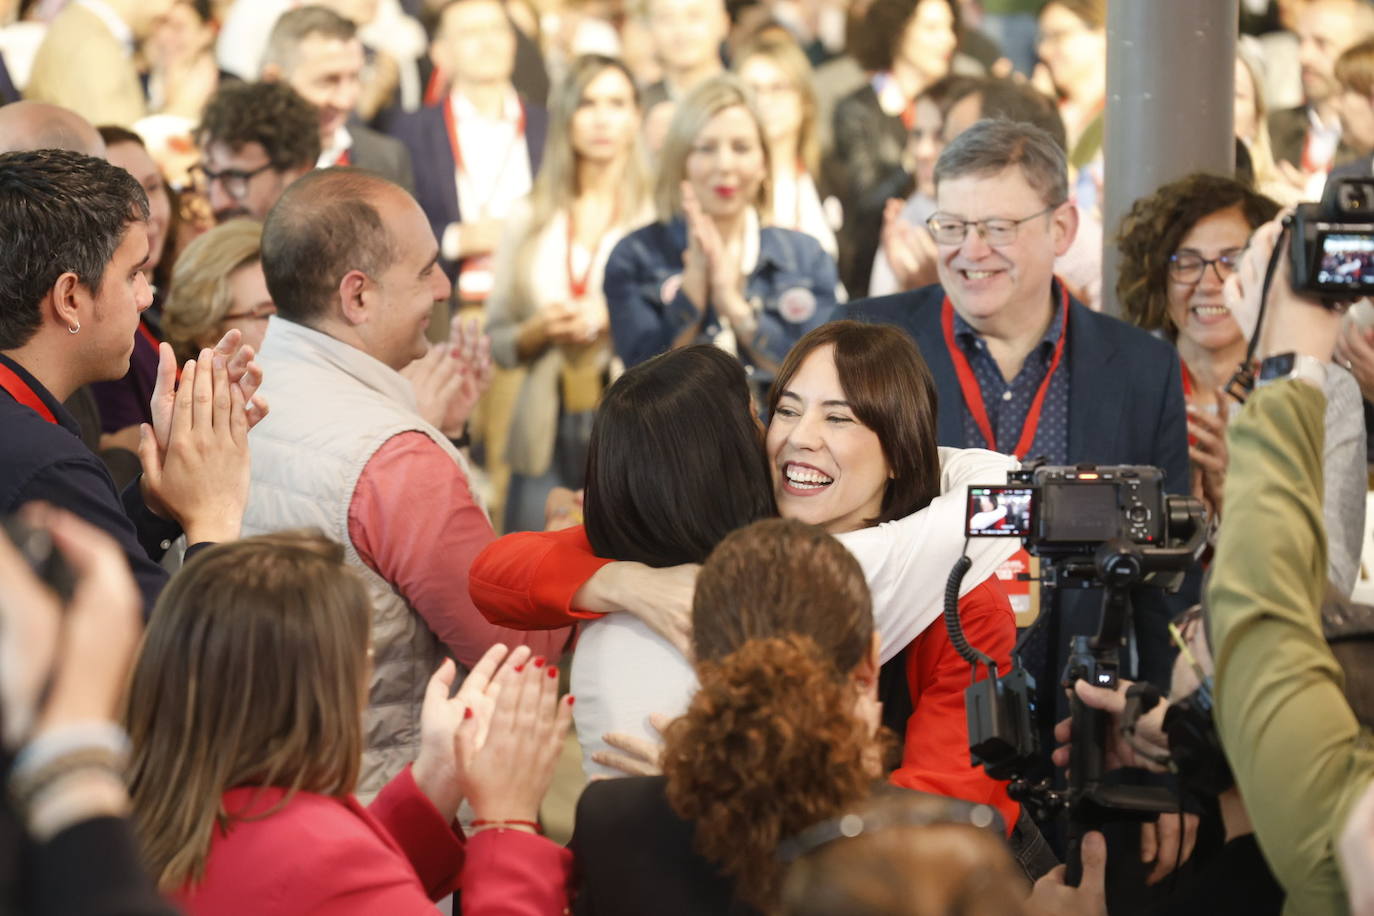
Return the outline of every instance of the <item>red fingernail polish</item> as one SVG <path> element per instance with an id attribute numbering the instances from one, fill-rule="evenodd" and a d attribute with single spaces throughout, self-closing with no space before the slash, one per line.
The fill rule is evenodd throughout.
<path id="1" fill-rule="evenodd" d="M 546 662 L 545 658 L 541 656 L 537 656 L 533 661 L 533 663 L 536 668 L 540 668 L 544 666 Z"/>
<path id="2" fill-rule="evenodd" d="M 575 703 L 575 696 L 571 694 L 567 696 L 567 702 L 569 706 L 573 706 Z"/>
<path id="3" fill-rule="evenodd" d="M 548 676 L 551 678 L 556 678 L 558 675 L 558 670 L 557 666 L 550 666 L 547 671 Z"/>
<path id="4" fill-rule="evenodd" d="M 470 707 L 465 709 L 464 714 L 464 719 L 469 719 L 473 717 L 473 711 Z"/>
<path id="5" fill-rule="evenodd" d="M 524 669 L 525 666 L 523 664 L 521 665 L 515 666 L 513 670 L 517 673 L 521 673 Z"/>

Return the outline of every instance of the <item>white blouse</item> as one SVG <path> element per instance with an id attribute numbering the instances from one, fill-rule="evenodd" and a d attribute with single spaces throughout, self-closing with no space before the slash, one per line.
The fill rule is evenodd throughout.
<path id="1" fill-rule="evenodd" d="M 944 589 L 951 568 L 963 552 L 967 486 L 1005 484 L 1007 472 L 1019 466 L 1015 458 L 986 450 L 939 448 L 942 469 L 941 492 L 925 509 L 891 522 L 838 535 L 838 539 L 859 560 L 871 592 L 875 626 L 881 637 L 881 660 L 886 663 L 943 615 Z M 573 714 L 587 776 L 624 774 L 592 762 L 592 753 L 609 749 L 602 736 L 611 731 L 660 740 L 647 717 L 656 711 L 674 718 L 685 711 L 697 686 L 693 667 L 681 653 L 631 613 L 613 613 L 583 624 L 571 671 L 571 692 L 578 698 Z M 961 597 L 985 580 L 1022 545 L 1016 538 L 976 538 L 969 540 L 968 554 L 973 563 L 961 585 Z"/>

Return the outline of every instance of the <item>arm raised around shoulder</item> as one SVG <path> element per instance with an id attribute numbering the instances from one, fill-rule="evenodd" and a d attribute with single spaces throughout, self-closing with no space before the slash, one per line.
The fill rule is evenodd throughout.
<path id="1" fill-rule="evenodd" d="M 986 450 L 941 448 L 941 492 L 928 506 L 908 516 L 884 524 L 838 535 L 840 540 L 861 563 L 872 594 L 875 623 L 882 637 L 881 659 L 889 660 L 942 615 L 945 584 L 953 565 L 965 552 L 965 518 L 968 485 L 1005 485 L 1008 472 L 1020 466 L 1014 457 Z M 968 538 L 966 550 L 973 564 L 961 582 L 960 595 L 965 594 L 991 575 L 1021 547 L 1019 540 L 1012 538 Z"/>

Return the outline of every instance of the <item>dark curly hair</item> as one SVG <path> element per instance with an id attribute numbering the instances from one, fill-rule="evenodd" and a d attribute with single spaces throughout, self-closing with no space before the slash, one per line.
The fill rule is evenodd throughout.
<path id="1" fill-rule="evenodd" d="M 862 68 L 871 71 L 891 71 L 909 24 L 922 0 L 872 0 L 860 18 L 851 19 L 847 33 L 847 46 Z M 953 30 L 957 37 L 960 33 L 961 15 L 958 3 L 946 0 L 954 19 Z"/>
<path id="2" fill-rule="evenodd" d="M 823 530 L 792 520 L 772 519 L 755 523 L 726 537 L 701 568 L 693 604 L 694 643 L 700 687 L 686 714 L 667 728 L 663 762 L 668 802 L 680 816 L 694 823 L 696 849 L 735 881 L 735 896 L 766 911 L 776 904 L 782 873 L 775 851 L 780 841 L 868 796 L 883 743 L 855 713 L 857 695 L 853 674 L 871 649 L 873 630 L 870 594 L 856 558 Z"/>
<path id="3" fill-rule="evenodd" d="M 92 292 L 98 294 L 106 268 L 123 239 L 130 223 L 148 220 L 148 202 L 143 188 L 128 172 L 100 159 L 69 151 L 51 149 L 0 154 L 0 351 L 23 347 L 43 323 L 39 303 L 64 273 L 71 272 Z"/>
<path id="4" fill-rule="evenodd" d="M 197 141 L 202 150 L 214 143 L 223 143 L 234 151 L 251 142 L 257 142 L 263 147 L 274 170 L 283 171 L 314 166 L 322 151 L 317 110 L 287 85 L 278 82 L 230 83 L 221 86 L 207 104 L 196 133 Z"/>
<path id="5" fill-rule="evenodd" d="M 1279 205 L 1247 184 L 1229 177 L 1205 173 L 1195 173 L 1163 186 L 1152 194 L 1137 200 L 1121 223 L 1116 242 L 1121 258 L 1116 290 L 1125 318 L 1147 330 L 1161 330 L 1172 339 L 1178 333 L 1168 315 L 1168 262 L 1183 239 L 1201 219 L 1218 211 L 1238 207 L 1251 230 L 1273 218 L 1279 210 Z"/>

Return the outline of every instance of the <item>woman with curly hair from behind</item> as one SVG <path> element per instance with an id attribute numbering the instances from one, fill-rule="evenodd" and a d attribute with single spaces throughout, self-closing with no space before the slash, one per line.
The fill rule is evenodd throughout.
<path id="1" fill-rule="evenodd" d="M 877 700 L 878 649 L 868 588 L 857 559 L 822 529 L 791 520 L 767 519 L 730 534 L 714 549 L 698 576 L 693 605 L 693 646 L 700 686 L 686 714 L 666 728 L 662 775 L 592 782 L 580 800 L 572 847 L 581 876 L 575 912 L 693 914 L 766 912 L 775 906 L 783 869 L 775 854 L 779 841 L 867 796 L 883 772 Z"/>

